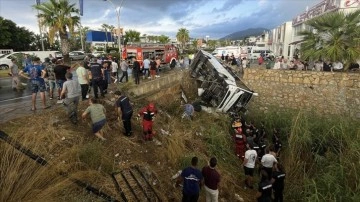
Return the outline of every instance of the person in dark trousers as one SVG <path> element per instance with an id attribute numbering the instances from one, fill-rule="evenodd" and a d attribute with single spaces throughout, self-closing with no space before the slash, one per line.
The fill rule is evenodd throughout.
<path id="1" fill-rule="evenodd" d="M 87 99 L 86 96 L 88 92 L 89 88 L 89 77 L 88 70 L 84 67 L 85 65 L 85 61 L 83 66 L 79 66 L 76 70 L 76 74 L 78 75 L 78 81 L 81 87 L 81 96 L 83 101 Z"/>
<path id="2" fill-rule="evenodd" d="M 100 90 L 101 96 L 104 97 L 103 84 L 102 86 L 103 80 L 102 66 L 98 63 L 96 58 L 92 58 L 92 62 L 90 64 L 90 68 L 92 79 L 92 85 L 94 93 L 94 96 L 97 100 L 98 96 L 98 87 Z"/>
<path id="3" fill-rule="evenodd" d="M 63 99 L 60 95 L 63 87 L 63 84 L 66 80 L 65 74 L 70 71 L 70 66 L 64 65 L 63 60 L 59 60 L 56 62 L 56 66 L 54 68 L 55 77 L 58 93 L 58 100 L 62 100 Z"/>
<path id="4" fill-rule="evenodd" d="M 201 172 L 198 168 L 197 170 L 198 159 L 197 157 L 193 157 L 191 161 L 191 166 L 184 169 L 178 179 L 176 183 L 177 187 L 178 186 L 182 183 L 183 183 L 183 189 L 182 193 L 183 195 L 182 199 L 182 202 L 196 202 L 198 201 L 200 189 L 202 185 L 203 181 L 203 177 Z"/>
<path id="5" fill-rule="evenodd" d="M 274 194 L 274 198 L 273 202 L 283 202 L 283 195 L 284 185 L 285 175 L 286 175 L 283 167 L 282 164 L 277 164 L 277 167 L 275 167 L 273 172 L 271 181 L 273 189 Z"/>
<path id="6" fill-rule="evenodd" d="M 262 170 L 260 174 L 261 174 L 261 180 L 258 187 L 258 191 L 256 195 L 257 201 L 258 202 L 271 202 L 272 189 L 272 185 L 269 179 L 267 172 L 264 170 Z"/>
<path id="7" fill-rule="evenodd" d="M 133 113 L 133 109 L 129 99 L 127 96 L 121 95 L 121 92 L 119 91 L 115 91 L 115 97 L 117 100 L 115 104 L 115 110 L 118 116 L 119 119 L 121 113 L 121 120 L 123 121 L 123 125 L 125 129 L 125 131 L 124 135 L 126 136 L 130 136 L 132 135 L 131 120 Z"/>
<path id="8" fill-rule="evenodd" d="M 120 79 L 119 80 L 120 84 L 125 76 L 126 83 L 127 81 L 128 83 L 128 71 L 127 73 L 129 65 L 126 61 L 127 60 L 122 59 L 121 64 L 120 62 L 120 66 L 122 73 L 122 75 Z"/>
<path id="9" fill-rule="evenodd" d="M 218 186 L 220 181 L 220 175 L 216 169 L 215 168 L 217 164 L 217 159 L 214 157 L 212 157 L 209 162 L 209 165 L 202 168 L 202 176 L 203 174 L 205 188 L 206 198 L 206 202 L 218 202 L 218 198 L 219 194 Z"/>
<path id="10" fill-rule="evenodd" d="M 135 84 L 139 84 L 140 82 L 140 64 L 136 59 L 135 57 L 132 58 L 133 64 L 133 72 L 132 72 L 134 76 L 135 82 Z"/>
<path id="11" fill-rule="evenodd" d="M 102 64 L 102 71 L 103 79 L 101 83 L 102 83 L 103 89 L 103 93 L 106 94 L 107 92 L 109 76 L 108 74 L 109 72 L 108 68 L 109 66 L 109 62 L 107 61 L 103 61 Z"/>

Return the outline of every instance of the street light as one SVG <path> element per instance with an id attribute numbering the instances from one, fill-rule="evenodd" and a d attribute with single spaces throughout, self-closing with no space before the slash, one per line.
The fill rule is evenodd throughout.
<path id="1" fill-rule="evenodd" d="M 121 46 L 121 35 L 120 28 L 121 30 L 120 25 L 120 10 L 124 1 L 125 0 L 121 0 L 120 5 L 117 9 L 116 5 L 111 1 L 113 0 L 102 0 L 105 1 L 109 2 L 114 6 L 117 16 L 118 31 L 117 35 L 118 33 L 118 43 L 120 58 L 120 60 L 122 55 Z"/>

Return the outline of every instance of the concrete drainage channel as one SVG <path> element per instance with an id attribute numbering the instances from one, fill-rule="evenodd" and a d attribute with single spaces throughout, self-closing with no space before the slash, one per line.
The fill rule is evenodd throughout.
<path id="1" fill-rule="evenodd" d="M 125 170 L 112 174 L 115 184 L 119 192 L 123 195 L 125 195 L 121 197 L 126 198 L 126 201 L 143 201 L 158 202 L 162 201 L 161 199 L 147 179 L 143 173 L 142 168 L 138 166 L 133 166 Z M 127 185 L 125 186 L 119 186 L 121 185 Z"/>
<path id="2" fill-rule="evenodd" d="M 117 191 L 121 195 L 121 200 L 126 202 L 131 201 L 146 202 L 144 201 L 153 202 L 158 202 L 163 201 L 159 196 L 153 187 L 144 174 L 142 167 L 138 166 L 133 166 L 119 172 L 113 173 L 111 176 L 115 184 Z M 36 162 L 37 163 L 42 166 L 47 166 L 49 163 L 42 157 L 34 153 L 29 149 L 25 148 L 25 147 L 2 131 L 0 131 L 0 139 L 7 143 L 17 150 Z M 58 174 L 67 178 L 75 184 L 100 197 L 107 201 L 118 202 L 119 200 L 115 197 L 107 194 L 103 192 L 94 186 L 86 182 L 76 179 L 68 177 L 66 174 L 60 173 Z"/>

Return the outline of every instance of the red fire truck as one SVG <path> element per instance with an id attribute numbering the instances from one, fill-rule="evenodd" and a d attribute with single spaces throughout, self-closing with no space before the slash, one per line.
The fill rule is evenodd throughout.
<path id="1" fill-rule="evenodd" d="M 172 44 L 147 44 L 141 43 L 143 44 L 133 44 L 127 45 L 123 48 L 122 57 L 124 59 L 129 59 L 133 57 L 135 57 L 137 61 L 139 61 L 142 66 L 142 61 L 147 58 L 151 59 L 153 57 L 158 57 L 161 59 L 161 63 L 164 64 L 168 64 L 172 62 L 173 60 L 177 61 L 178 59 L 178 50 L 176 46 Z"/>

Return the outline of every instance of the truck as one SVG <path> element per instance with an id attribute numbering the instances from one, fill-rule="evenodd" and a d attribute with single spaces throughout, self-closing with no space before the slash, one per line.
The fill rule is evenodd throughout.
<path id="1" fill-rule="evenodd" d="M 142 66 L 142 64 L 144 59 L 149 58 L 156 57 L 160 57 L 161 63 L 162 64 L 169 64 L 173 61 L 177 62 L 178 58 L 178 48 L 173 44 L 150 44 L 143 43 L 139 44 L 130 44 L 125 46 L 122 52 L 122 58 L 125 59 L 129 59 L 133 57 L 135 57 L 137 61 L 139 61 Z"/>
<path id="2" fill-rule="evenodd" d="M 234 54 L 235 58 L 239 58 L 240 59 L 248 56 L 248 51 L 247 47 L 235 46 L 227 46 L 225 47 L 219 47 L 215 49 L 212 53 L 212 55 L 218 58 L 221 58 L 222 55 L 226 56 L 227 55 L 231 56 L 230 55 Z"/>
<path id="3" fill-rule="evenodd" d="M 222 63 L 215 57 L 211 54 L 201 49 L 196 55 L 190 66 L 190 74 L 192 78 L 196 79 L 197 91 L 201 99 L 207 106 L 216 108 L 216 112 L 231 113 L 246 112 L 246 107 L 254 95 L 255 96 L 259 95 L 248 88 L 235 73 L 232 72 L 231 68 Z"/>
<path id="4" fill-rule="evenodd" d="M 8 69 L 11 63 L 11 59 L 14 58 L 21 58 L 25 54 L 33 55 L 39 57 L 42 62 L 44 62 L 46 58 L 50 56 L 50 53 L 54 58 L 58 59 L 62 59 L 63 57 L 62 53 L 58 51 L 23 51 L 19 52 L 12 52 L 8 54 L 0 56 L 0 69 Z"/>

